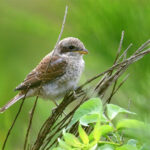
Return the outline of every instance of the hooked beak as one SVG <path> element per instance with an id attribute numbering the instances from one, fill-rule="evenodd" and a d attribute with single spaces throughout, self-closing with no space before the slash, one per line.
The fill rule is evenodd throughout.
<path id="1" fill-rule="evenodd" d="M 86 49 L 82 49 L 82 50 L 75 51 L 78 52 L 81 54 L 88 54 L 88 50 Z"/>

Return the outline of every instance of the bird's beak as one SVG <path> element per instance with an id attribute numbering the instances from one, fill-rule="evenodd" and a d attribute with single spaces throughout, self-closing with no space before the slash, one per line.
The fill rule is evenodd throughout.
<path id="1" fill-rule="evenodd" d="M 76 52 L 79 52 L 81 54 L 88 54 L 88 50 L 87 49 L 83 49 Z"/>

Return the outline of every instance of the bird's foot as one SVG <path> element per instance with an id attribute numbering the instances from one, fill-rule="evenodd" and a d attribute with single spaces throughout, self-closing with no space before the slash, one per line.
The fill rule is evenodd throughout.
<path id="1" fill-rule="evenodd" d="M 77 94 L 75 90 L 72 91 L 74 97 L 77 98 Z"/>

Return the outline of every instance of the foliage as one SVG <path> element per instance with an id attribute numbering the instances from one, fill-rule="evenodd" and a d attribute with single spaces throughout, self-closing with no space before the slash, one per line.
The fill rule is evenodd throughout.
<path id="1" fill-rule="evenodd" d="M 132 135 L 128 134 L 128 136 L 124 134 L 123 133 L 124 130 L 131 129 L 136 129 L 140 130 L 147 127 L 145 123 L 134 119 L 128 119 L 124 117 L 123 119 L 115 121 L 113 121 L 118 115 L 122 113 L 129 114 L 136 114 L 134 113 L 129 111 L 117 105 L 111 104 L 107 104 L 106 107 L 107 111 L 104 111 L 105 109 L 102 104 L 101 100 L 98 98 L 92 98 L 85 102 L 78 108 L 73 117 L 71 122 L 70 123 L 68 128 L 70 128 L 74 123 L 79 122 L 78 130 L 79 136 L 75 136 L 74 134 L 68 133 L 69 129 L 63 131 L 63 138 L 59 139 L 58 138 L 59 144 L 60 145 L 52 150 L 146 150 L 148 147 L 147 143 L 142 142 L 137 139 L 139 138 L 132 138 Z M 91 130 L 88 134 L 85 130 L 86 126 L 91 127 Z"/>

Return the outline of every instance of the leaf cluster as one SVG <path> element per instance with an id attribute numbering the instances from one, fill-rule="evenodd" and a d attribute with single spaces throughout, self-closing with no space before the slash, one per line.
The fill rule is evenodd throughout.
<path id="1" fill-rule="evenodd" d="M 119 114 L 123 113 L 128 114 L 135 115 L 135 113 L 129 111 L 116 105 L 112 104 L 107 104 L 106 107 L 106 112 L 105 110 L 100 99 L 98 98 L 92 98 L 82 104 L 76 111 L 67 129 L 63 131 L 63 137 L 58 139 L 59 145 L 58 147 L 52 149 L 55 150 L 147 150 L 146 145 L 147 147 L 146 143 L 141 143 L 138 138 L 136 138 L 132 139 L 132 135 L 126 134 L 124 134 L 124 131 L 131 130 L 135 130 L 133 129 L 139 130 L 147 127 L 147 125 L 143 122 L 134 119 L 130 119 L 124 118 L 118 121 L 114 121 L 114 120 Z M 69 133 L 69 128 L 71 128 L 77 122 L 79 123 L 78 128 L 78 135 L 74 136 L 76 135 Z M 87 125 L 91 130 L 90 131 L 86 130 Z"/>

